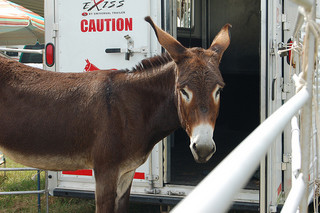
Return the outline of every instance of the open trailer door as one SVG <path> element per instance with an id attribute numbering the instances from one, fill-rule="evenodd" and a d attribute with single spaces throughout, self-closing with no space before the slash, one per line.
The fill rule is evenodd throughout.
<path id="1" fill-rule="evenodd" d="M 282 103 L 281 96 L 282 66 L 280 57 L 277 53 L 278 49 L 278 45 L 282 42 L 282 24 L 281 20 L 282 8 L 282 1 L 263 1 L 262 6 L 265 13 L 265 23 L 262 27 L 262 36 L 265 35 L 264 45 L 264 58 L 261 57 L 262 70 L 261 83 L 261 101 L 264 111 L 261 111 L 261 120 L 264 120 L 280 107 Z M 277 203 L 282 191 L 282 173 L 281 169 L 282 155 L 282 139 L 280 135 L 276 140 L 276 141 L 269 150 L 265 159 L 261 163 L 261 168 L 260 170 L 261 174 L 260 197 L 260 212 L 275 212 L 277 207 Z"/>
<path id="2" fill-rule="evenodd" d="M 161 48 L 149 24 L 143 20 L 145 16 L 151 16 L 156 24 L 161 25 L 161 3 L 157 1 L 146 0 L 132 1 L 117 0 L 113 1 L 63 0 L 45 0 L 46 49 L 47 51 L 45 69 L 58 72 L 77 72 L 94 71 L 98 69 L 130 69 L 136 65 L 143 59 L 161 53 Z M 93 174 L 92 170 L 49 172 L 49 190 L 52 195 L 73 196 L 83 196 L 85 191 L 89 192 L 89 196 L 92 196 L 95 186 Z M 162 172 L 162 141 L 155 146 L 150 158 L 141 166 L 137 169 L 132 189 L 135 190 L 135 186 L 140 187 L 148 188 L 150 181 L 156 186 L 161 186 L 163 173 Z"/>

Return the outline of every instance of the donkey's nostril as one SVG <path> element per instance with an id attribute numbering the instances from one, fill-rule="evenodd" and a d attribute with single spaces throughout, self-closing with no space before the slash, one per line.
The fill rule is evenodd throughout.
<path id="1" fill-rule="evenodd" d="M 215 153 L 216 151 L 216 146 L 214 145 L 213 144 L 212 153 Z"/>
<path id="2" fill-rule="evenodd" d="M 195 142 L 192 146 L 192 148 L 196 151 L 197 151 L 196 144 Z"/>

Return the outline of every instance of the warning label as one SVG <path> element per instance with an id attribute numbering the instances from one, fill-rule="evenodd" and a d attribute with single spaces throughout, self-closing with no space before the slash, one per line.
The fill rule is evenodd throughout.
<path id="1" fill-rule="evenodd" d="M 132 31 L 133 27 L 133 23 L 132 18 L 109 18 L 105 19 L 88 19 L 90 20 L 85 19 L 81 20 L 80 26 L 81 30 L 81 32 L 94 32 L 113 31 Z"/>
<path id="2" fill-rule="evenodd" d="M 126 15 L 126 4 L 125 0 L 116 0 L 110 1 L 100 0 L 86 0 L 82 2 L 82 7 L 81 16 L 83 17 L 80 23 L 80 28 L 81 32 L 97 32 L 120 31 L 133 31 L 133 18 L 122 17 Z"/>

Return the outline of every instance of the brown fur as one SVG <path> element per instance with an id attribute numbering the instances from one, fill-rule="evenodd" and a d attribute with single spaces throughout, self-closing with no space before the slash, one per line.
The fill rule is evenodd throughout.
<path id="1" fill-rule="evenodd" d="M 96 180 L 96 212 L 126 212 L 131 184 L 135 169 L 145 161 L 156 143 L 182 125 L 188 131 L 198 121 L 198 117 L 205 118 L 215 123 L 219 106 L 208 99 L 217 84 L 224 85 L 218 66 L 220 55 L 210 50 L 205 50 L 197 48 L 183 50 L 187 55 L 179 56 L 179 60 L 173 59 L 167 54 L 144 60 L 132 70 L 100 71 L 81 73 L 57 73 L 29 67 L 12 60 L 0 57 L 0 150 L 16 161 L 25 165 L 50 170 L 71 170 L 93 168 Z M 191 105 L 187 106 L 181 103 L 179 89 L 187 84 L 195 95 Z M 165 36 L 164 41 L 168 41 L 174 47 L 169 50 L 170 55 L 179 55 L 173 53 L 176 40 L 162 33 L 158 33 L 158 37 Z M 202 113 L 198 112 L 199 107 L 207 108 Z M 166 48 L 168 44 L 159 42 Z M 178 51 L 183 47 L 179 46 Z"/>

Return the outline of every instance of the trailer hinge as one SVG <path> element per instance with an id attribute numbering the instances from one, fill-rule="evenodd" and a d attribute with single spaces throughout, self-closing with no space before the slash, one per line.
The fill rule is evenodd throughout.
<path id="1" fill-rule="evenodd" d="M 281 169 L 282 171 L 286 171 L 287 169 L 287 163 L 282 162 L 281 165 Z"/>
<path id="2" fill-rule="evenodd" d="M 54 23 L 53 26 L 53 32 L 52 37 L 55 38 L 57 37 L 57 32 L 59 29 L 59 24 L 58 23 Z"/>
<path id="3" fill-rule="evenodd" d="M 151 188 L 143 190 L 148 194 L 160 194 L 160 192 L 161 192 L 159 188 L 152 188 L 150 189 Z"/>
<path id="4" fill-rule="evenodd" d="M 159 180 L 159 176 L 157 175 L 146 175 L 145 179 L 149 181 L 155 181 Z"/>
<path id="5" fill-rule="evenodd" d="M 287 100 L 287 93 L 290 93 L 290 87 L 291 89 L 290 84 L 291 83 L 284 83 L 284 78 L 281 78 L 281 85 L 282 91 L 281 96 L 282 100 Z"/>
<path id="6" fill-rule="evenodd" d="M 286 153 L 284 154 L 283 155 L 283 159 L 281 165 L 281 170 L 283 171 L 287 170 L 288 163 L 289 165 L 291 162 L 291 154 Z"/>
<path id="7" fill-rule="evenodd" d="M 277 206 L 275 205 L 270 205 L 269 208 L 269 212 L 274 213 L 272 212 L 277 212 Z"/>
<path id="8" fill-rule="evenodd" d="M 161 192 L 159 188 L 154 187 L 154 181 L 155 181 L 159 180 L 159 176 L 155 175 L 147 175 L 145 179 L 149 181 L 150 187 L 151 188 L 145 189 L 145 192 L 148 194 L 159 194 Z"/>
<path id="9" fill-rule="evenodd" d="M 275 51 L 276 44 L 276 40 L 275 39 L 271 41 L 270 44 L 270 49 L 269 54 L 273 56 L 275 55 L 276 49 Z"/>
<path id="10" fill-rule="evenodd" d="M 289 31 L 291 27 L 291 25 L 289 21 L 287 19 L 287 15 L 286 14 L 282 14 L 281 18 L 282 18 L 283 27 L 283 31 Z"/>

